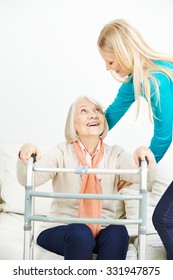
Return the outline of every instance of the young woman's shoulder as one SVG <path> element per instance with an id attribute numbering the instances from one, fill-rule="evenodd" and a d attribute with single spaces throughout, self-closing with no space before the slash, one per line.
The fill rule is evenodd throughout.
<path id="1" fill-rule="evenodd" d="M 156 60 L 155 63 L 157 65 L 162 67 L 171 68 L 173 69 L 173 61 L 167 61 L 163 60 L 165 61 L 160 60 Z"/>
<path id="2" fill-rule="evenodd" d="M 172 83 L 171 79 L 164 73 L 164 71 L 162 72 L 161 70 L 157 71 L 154 70 L 153 75 L 157 80 L 158 82 L 159 80 L 158 84 L 159 88 L 164 90 L 166 88 L 164 87 L 169 88 Z M 155 64 L 159 66 L 160 67 L 164 68 L 169 71 L 170 74 L 173 78 L 173 62 L 165 61 L 155 61 Z M 152 81 L 150 81 L 151 83 L 152 85 Z M 171 87 L 172 89 L 172 86 Z"/>

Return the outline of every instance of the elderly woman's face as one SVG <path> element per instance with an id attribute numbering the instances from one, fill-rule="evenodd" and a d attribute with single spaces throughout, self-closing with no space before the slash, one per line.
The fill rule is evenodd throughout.
<path id="1" fill-rule="evenodd" d="M 75 126 L 77 133 L 79 137 L 97 136 L 99 139 L 99 135 L 101 135 L 104 129 L 104 116 L 102 110 L 88 99 L 83 99 L 78 102 L 76 106 L 75 119 Z"/>

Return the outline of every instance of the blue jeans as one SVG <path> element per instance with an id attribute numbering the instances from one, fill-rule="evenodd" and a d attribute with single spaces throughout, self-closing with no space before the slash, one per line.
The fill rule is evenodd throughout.
<path id="1" fill-rule="evenodd" d="M 152 218 L 154 226 L 160 237 L 167 253 L 168 259 L 173 260 L 173 181 L 166 190 L 161 198 L 158 203 L 153 214 Z"/>
<path id="2" fill-rule="evenodd" d="M 94 238 L 90 229 L 87 225 L 83 224 L 68 224 L 70 225 L 65 225 L 53 227 L 45 230 L 41 232 L 37 239 L 37 244 L 42 247 L 50 251 L 63 256 L 65 260 L 93 260 L 93 253 L 97 253 L 97 260 L 121 260 L 126 259 L 126 254 L 127 254 L 129 238 L 127 230 L 125 226 L 121 225 L 110 225 L 100 231 L 96 238 Z"/>

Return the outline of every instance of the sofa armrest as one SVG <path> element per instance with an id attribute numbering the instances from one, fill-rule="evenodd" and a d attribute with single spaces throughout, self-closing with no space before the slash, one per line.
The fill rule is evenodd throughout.
<path id="1" fill-rule="evenodd" d="M 0 178 L 0 213 L 2 210 L 2 206 L 1 208 L 2 200 L 1 196 L 2 186 L 2 180 Z"/>

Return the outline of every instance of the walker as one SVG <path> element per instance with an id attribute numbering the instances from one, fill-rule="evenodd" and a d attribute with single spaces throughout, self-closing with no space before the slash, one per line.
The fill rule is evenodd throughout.
<path id="1" fill-rule="evenodd" d="M 33 253 L 34 235 L 33 231 L 34 225 L 34 221 L 51 222 L 61 222 L 66 224 L 73 223 L 88 223 L 125 225 L 132 224 L 138 224 L 138 254 L 137 258 L 140 260 L 145 260 L 145 249 L 146 227 L 147 191 L 147 161 L 141 161 L 141 166 L 137 169 L 105 169 L 81 167 L 68 169 L 69 168 L 38 168 L 34 165 L 35 159 L 34 155 L 28 160 L 27 169 L 26 179 L 25 194 L 25 201 L 24 224 L 24 241 L 23 260 L 29 260 L 33 259 Z M 114 195 L 94 194 L 83 194 L 47 192 L 39 192 L 34 190 L 33 178 L 34 172 L 59 172 L 74 173 L 78 175 L 83 174 L 117 174 L 140 174 L 140 188 L 139 195 L 126 195 L 118 194 Z M 65 219 L 61 217 L 48 217 L 40 215 L 34 215 L 34 202 L 33 204 L 34 197 L 61 198 L 78 199 L 82 198 L 89 199 L 114 200 L 139 200 L 139 215 L 138 219 L 105 219 L 83 218 L 67 218 Z"/>

